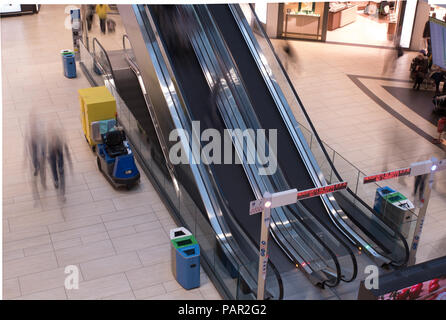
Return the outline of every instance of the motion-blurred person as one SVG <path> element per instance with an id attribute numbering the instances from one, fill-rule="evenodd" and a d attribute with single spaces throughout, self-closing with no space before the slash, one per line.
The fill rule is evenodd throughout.
<path id="1" fill-rule="evenodd" d="M 427 179 L 427 174 L 424 175 L 419 175 L 415 177 L 415 181 L 413 195 L 415 197 L 415 201 L 419 201 L 419 205 L 421 208 L 424 202 L 424 197 L 425 183 Z"/>
<path id="2" fill-rule="evenodd" d="M 37 199 L 39 195 L 37 185 L 37 176 L 40 175 L 41 186 L 46 189 L 46 169 L 45 165 L 46 153 L 46 140 L 42 125 L 37 123 L 36 116 L 32 110 L 29 117 L 29 128 L 26 134 L 25 139 L 25 144 L 26 152 L 29 156 L 31 160 L 31 168 L 33 177 L 32 181 L 33 195 L 34 199 Z"/>
<path id="3" fill-rule="evenodd" d="M 158 14 L 160 27 L 164 34 L 167 45 L 173 52 L 175 57 L 186 60 L 188 59 L 188 52 L 190 52 L 192 48 L 189 41 L 188 36 L 189 31 L 191 28 L 191 21 L 184 11 L 180 12 L 176 5 L 161 5 L 155 7 L 154 11 Z"/>
<path id="4" fill-rule="evenodd" d="M 419 90 L 421 85 L 426 77 L 428 73 L 428 59 L 424 56 L 420 54 L 417 58 L 417 63 L 415 67 L 415 75 L 414 73 L 415 78 L 414 82 L 413 89 L 418 90 Z"/>
<path id="5" fill-rule="evenodd" d="M 92 24 L 94 19 L 95 9 L 95 5 L 87 5 L 86 12 L 86 18 L 88 31 L 91 31 Z"/>
<path id="6" fill-rule="evenodd" d="M 395 44 L 392 50 L 386 55 L 385 60 L 383 67 L 382 73 L 383 75 L 388 74 L 392 74 L 395 72 L 397 61 L 400 57 L 404 55 L 404 51 L 400 45 L 400 39 L 399 37 L 395 37 L 394 44 Z"/>
<path id="7" fill-rule="evenodd" d="M 106 26 L 107 14 L 110 10 L 109 6 L 108 5 L 100 4 L 98 6 L 97 4 L 95 10 L 99 18 L 100 22 L 100 25 L 101 31 L 104 35 L 106 32 Z"/>
<path id="8" fill-rule="evenodd" d="M 67 144 L 65 142 L 62 132 L 53 127 L 49 129 L 48 146 L 48 159 L 50 166 L 53 178 L 54 185 L 56 189 L 59 189 L 59 193 L 64 199 L 65 191 L 65 184 L 64 155 L 68 161 L 71 171 L 72 169 L 72 163 L 70 155 Z"/>
<path id="9" fill-rule="evenodd" d="M 218 100 L 219 94 L 223 94 L 222 91 L 223 87 L 221 78 L 212 86 L 209 99 L 209 105 L 211 109 L 211 111 L 207 120 L 208 123 L 206 125 L 210 128 L 215 128 L 216 126 L 215 122 L 218 121 L 219 117 L 218 106 Z"/>
<path id="10" fill-rule="evenodd" d="M 425 26 L 423 32 L 424 46 L 428 53 L 430 53 L 431 48 L 430 31 L 430 26 L 429 17 L 425 24 Z M 436 18 L 436 14 L 435 11 L 432 15 L 432 18 Z"/>
<path id="11" fill-rule="evenodd" d="M 434 80 L 436 89 L 435 94 L 436 95 L 440 95 L 440 83 L 443 82 L 443 94 L 445 94 L 446 92 L 446 84 L 445 86 L 446 77 L 445 73 L 438 67 L 437 66 L 433 66 L 430 76 L 431 79 Z"/>
<path id="12" fill-rule="evenodd" d="M 295 50 L 290 44 L 288 41 L 285 41 L 285 43 L 283 47 L 283 50 L 286 55 L 285 62 L 285 69 L 288 73 L 288 67 L 289 61 L 296 64 L 297 62 L 297 54 Z"/>

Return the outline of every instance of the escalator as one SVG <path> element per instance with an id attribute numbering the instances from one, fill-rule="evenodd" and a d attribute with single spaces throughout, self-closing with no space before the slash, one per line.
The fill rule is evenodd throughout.
<path id="1" fill-rule="evenodd" d="M 321 175 L 305 141 L 299 136 L 299 132 L 290 125 L 286 128 L 289 116 L 279 109 L 287 106 L 279 106 L 281 91 L 268 83 L 274 82 L 269 75 L 261 71 L 265 66 L 261 61 L 261 54 L 255 46 L 255 38 L 252 33 L 252 29 L 258 30 L 268 42 L 271 56 L 278 60 L 273 48 L 257 20 L 254 28 L 247 28 L 242 12 L 237 5 L 210 5 L 208 6 L 243 77 L 257 114 L 261 114 L 260 120 L 264 128 L 280 128 L 279 135 L 278 159 L 282 166 L 287 168 L 286 173 L 287 179 L 291 185 L 299 190 L 312 188 L 321 186 Z M 408 247 L 403 236 L 380 220 L 371 209 L 350 190 L 343 192 L 339 192 L 332 195 L 335 201 L 322 197 L 302 201 L 304 206 L 311 209 L 312 213 L 329 228 L 335 232 L 344 234 L 358 247 L 363 249 L 374 257 L 378 263 L 392 265 L 398 267 L 402 266 L 407 262 L 408 254 Z M 312 126 L 318 141 L 339 181 L 343 181 L 330 160 L 316 132 Z M 292 89 L 311 126 L 311 122 L 293 87 Z M 292 86 L 287 75 L 288 85 Z M 297 148 L 289 148 L 294 144 Z M 251 14 L 255 17 L 253 9 Z"/>
<path id="2" fill-rule="evenodd" d="M 276 223 L 273 218 L 273 229 L 283 229 L 272 235 L 277 240 L 270 249 L 272 260 L 282 274 L 295 269 L 295 265 L 301 265 L 312 277 L 312 281 L 323 285 L 336 286 L 340 280 L 351 281 L 356 275 L 356 263 L 352 253 L 340 239 L 324 232 L 321 227 L 315 231 L 315 221 L 293 218 L 283 213 Z M 163 41 L 166 51 L 172 54 L 169 58 L 186 105 L 190 111 L 192 119 L 200 121 L 200 133 L 209 128 L 217 129 L 221 136 L 228 125 L 221 117 L 209 116 L 214 112 L 210 106 L 212 102 L 207 97 L 211 96 L 210 84 L 206 80 L 207 72 L 203 70 L 202 59 L 209 59 L 215 62 L 216 58 L 209 54 L 210 50 L 205 43 L 206 36 L 201 29 L 189 31 L 198 36 L 193 40 L 194 48 L 184 48 L 180 50 L 174 46 L 181 42 L 163 27 L 164 6 L 149 6 L 149 9 L 161 38 L 168 39 Z M 250 236 L 258 241 L 260 233 L 259 217 L 246 215 L 246 210 L 251 200 L 259 197 L 259 193 L 254 192 L 252 180 L 246 180 L 246 167 L 235 164 L 213 164 L 211 170 L 239 224 L 245 229 Z M 351 266 L 349 273 L 342 269 L 338 260 L 344 256 Z M 176 56 L 175 52 L 181 52 L 181 56 Z M 175 9 L 169 8 L 169 15 Z M 195 21 L 204 22 L 197 17 Z M 327 243 L 335 243 L 329 247 Z M 183 34 L 176 37 L 188 36 Z M 193 20 L 188 20 L 191 25 Z M 189 25 L 186 29 L 191 29 Z"/>
<path id="3" fill-rule="evenodd" d="M 191 28 L 187 27 L 175 40 L 160 20 L 166 6 L 131 6 L 136 14 L 139 28 L 126 26 L 127 33 L 142 32 L 146 49 L 151 45 L 151 60 L 168 60 L 166 70 L 156 69 L 158 76 L 163 73 L 172 76 L 172 83 L 166 82 L 160 90 L 169 90 L 170 99 L 178 101 L 175 112 L 170 101 L 164 109 L 153 100 L 153 112 L 149 112 L 147 99 L 142 92 L 143 85 L 134 70 L 119 67 L 119 63 L 112 62 L 116 87 L 141 127 L 150 137 L 163 136 L 165 147 L 156 143 L 154 154 L 159 156 L 158 162 L 162 162 L 163 149 L 173 145 L 167 139 L 174 126 L 171 122 L 191 125 L 191 121 L 200 121 L 200 135 L 205 129 L 215 128 L 222 137 L 230 125 L 229 111 L 220 109 L 217 118 L 215 110 L 210 109 L 213 84 L 221 78 L 225 84 L 225 93 L 219 93 L 220 102 L 234 105 L 234 112 L 241 112 L 244 125 L 266 129 L 277 129 L 279 178 L 270 181 L 262 180 L 256 186 L 246 166 L 238 164 L 211 164 L 197 168 L 180 165 L 171 170 L 167 157 L 164 172 L 166 179 L 181 181 L 188 193 L 216 230 L 219 237 L 224 233 L 223 252 L 234 250 L 233 256 L 247 256 L 246 261 L 255 261 L 252 248 L 256 246 L 260 237 L 260 215 L 248 216 L 247 209 L 250 201 L 259 197 L 259 187 L 263 182 L 265 187 L 274 192 L 290 188 L 309 189 L 319 185 L 310 172 L 304 141 L 302 149 L 292 147 L 296 141 L 277 105 L 275 93 L 267 83 L 247 39 L 254 36 L 246 34 L 240 12 L 231 5 L 210 5 L 206 6 L 183 6 L 174 10 L 184 11 L 194 22 Z M 287 274 L 295 275 L 298 264 L 313 284 L 335 286 L 341 281 L 353 281 L 357 271 L 356 262 L 351 249 L 344 241 L 344 235 L 357 246 L 361 245 L 347 228 L 333 220 L 333 206 L 337 216 L 342 214 L 342 208 L 348 216 L 371 241 L 373 248 L 379 247 L 388 257 L 395 248 L 394 244 L 386 242 L 390 237 L 376 237 L 375 226 L 351 199 L 350 194 L 339 194 L 333 196 L 309 199 L 295 206 L 289 206 L 279 213 L 272 227 L 274 240 L 270 245 L 270 260 L 280 282 L 280 277 Z M 184 35 L 191 39 L 188 50 L 180 51 L 174 45 L 183 41 Z M 140 47 L 132 60 L 140 62 L 143 69 L 146 65 Z M 155 112 L 162 131 L 158 132 L 150 120 Z M 210 78 L 206 69 L 213 65 L 216 78 Z M 219 200 L 211 201 L 212 195 L 203 198 L 203 187 Z M 236 80 L 227 78 L 230 71 L 236 69 Z M 254 292 L 255 284 L 247 280 L 248 291 Z M 232 145 L 231 155 L 237 156 L 236 146 Z M 197 171 L 201 174 L 205 182 L 197 180 Z M 214 37 L 221 37 L 223 44 L 219 43 Z M 253 272 L 248 272 L 247 278 L 253 278 Z M 248 121 L 249 113 L 255 115 Z M 249 109 L 243 102 L 249 101 Z M 353 223 L 351 228 L 359 229 Z M 336 208 L 338 201 L 341 207 Z"/>

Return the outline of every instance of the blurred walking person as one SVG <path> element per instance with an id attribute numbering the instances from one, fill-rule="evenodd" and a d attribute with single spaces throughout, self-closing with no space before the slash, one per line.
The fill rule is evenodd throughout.
<path id="1" fill-rule="evenodd" d="M 400 37 L 395 37 L 393 49 L 386 55 L 384 64 L 383 66 L 382 75 L 391 74 L 395 72 L 396 68 L 397 60 L 404 55 L 404 52 L 400 44 Z"/>
<path id="2" fill-rule="evenodd" d="M 25 142 L 26 154 L 28 154 L 31 160 L 32 180 L 33 197 L 36 201 L 39 197 L 37 182 L 37 176 L 41 175 L 40 176 L 40 181 L 43 188 L 46 188 L 46 169 L 45 165 L 46 153 L 46 139 L 43 130 L 42 124 L 38 124 L 37 121 L 36 116 L 32 110 L 29 117 L 29 128 L 26 134 L 25 138 Z"/>
<path id="3" fill-rule="evenodd" d="M 415 77 L 414 82 L 413 89 L 418 90 L 419 90 L 421 85 L 427 76 L 428 74 L 428 58 L 420 54 L 417 58 L 418 63 L 415 67 L 415 74 L 414 72 Z"/>
<path id="4" fill-rule="evenodd" d="M 107 14 L 110 10 L 109 6 L 108 5 L 100 4 L 98 5 L 96 5 L 96 9 L 95 10 L 99 18 L 100 22 L 100 25 L 101 31 L 104 35 L 106 32 L 106 26 Z"/>
<path id="5" fill-rule="evenodd" d="M 289 62 L 293 63 L 297 65 L 297 54 L 295 50 L 290 44 L 288 41 L 285 41 L 285 43 L 283 47 L 283 50 L 286 55 L 285 60 L 285 69 L 288 73 L 288 68 Z"/>
<path id="6" fill-rule="evenodd" d="M 209 106 L 211 110 L 208 114 L 205 121 L 208 128 L 215 128 L 219 120 L 218 102 L 220 94 L 224 95 L 222 81 L 225 81 L 222 79 L 218 79 L 214 84 L 211 89 L 209 99 Z"/>
<path id="7" fill-rule="evenodd" d="M 95 5 L 87 5 L 86 14 L 86 18 L 88 31 L 91 31 L 92 25 L 94 19 L 95 9 Z"/>
<path id="8" fill-rule="evenodd" d="M 419 207 L 422 207 L 424 203 L 424 197 L 425 183 L 427 179 L 427 174 L 423 174 L 425 175 L 419 175 L 415 177 L 415 181 L 413 195 L 415 197 L 415 201 L 419 203 Z"/>
<path id="9" fill-rule="evenodd" d="M 65 164 L 64 160 L 65 156 L 68 161 L 71 171 L 72 169 L 72 163 L 70 154 L 68 148 L 67 144 L 66 144 L 61 130 L 56 130 L 52 127 L 49 133 L 48 144 L 48 159 L 52 174 L 53 177 L 54 187 L 59 190 L 59 194 L 64 201 L 65 189 Z"/>

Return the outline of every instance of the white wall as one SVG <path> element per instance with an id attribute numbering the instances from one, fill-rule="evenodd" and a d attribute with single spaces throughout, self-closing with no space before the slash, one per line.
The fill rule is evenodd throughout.
<path id="1" fill-rule="evenodd" d="M 426 21 L 428 21 L 429 15 L 430 7 L 428 3 L 424 1 L 418 1 L 417 9 L 415 17 L 411 42 L 410 47 L 411 50 L 420 50 L 424 48 L 423 41 L 423 33 Z"/>
<path id="2" fill-rule="evenodd" d="M 278 21 L 279 11 L 279 4 L 277 3 L 268 3 L 267 6 L 267 20 L 266 29 L 267 35 L 271 38 L 276 38 L 277 36 Z"/>

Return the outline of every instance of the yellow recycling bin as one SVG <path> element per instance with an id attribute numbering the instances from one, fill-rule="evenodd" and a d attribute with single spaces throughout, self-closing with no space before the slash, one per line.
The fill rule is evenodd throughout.
<path id="1" fill-rule="evenodd" d="M 81 121 L 85 137 L 92 148 L 94 150 L 96 143 L 92 138 L 91 123 L 96 121 L 112 119 L 116 118 L 116 100 L 110 92 L 104 85 L 99 87 L 93 87 L 78 90 L 80 103 Z"/>

